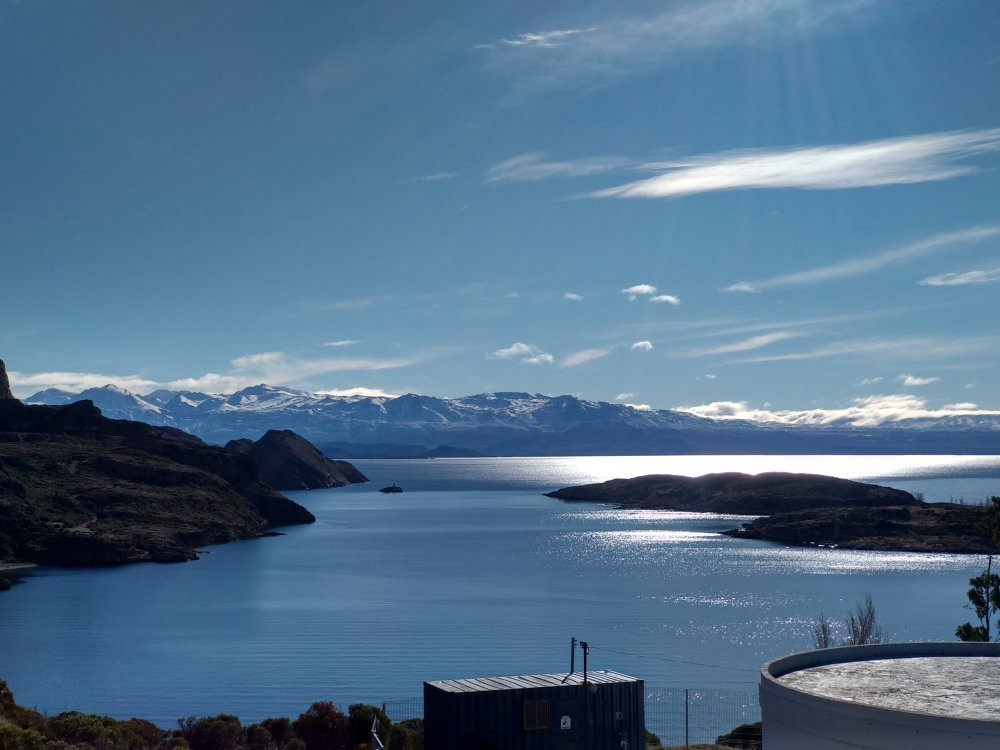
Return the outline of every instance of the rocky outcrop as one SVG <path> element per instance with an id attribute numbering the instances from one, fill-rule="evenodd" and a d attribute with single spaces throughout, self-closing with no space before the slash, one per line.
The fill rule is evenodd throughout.
<path id="1" fill-rule="evenodd" d="M 737 538 L 764 540 L 794 545 L 836 547 L 848 549 L 964 553 L 987 553 L 992 551 L 989 542 L 975 533 L 976 526 L 985 516 L 985 507 L 935 503 L 915 505 L 871 508 L 829 508 L 783 513 L 756 519 L 740 528 L 722 532 Z"/>
<path id="2" fill-rule="evenodd" d="M 0 400 L 10 400 L 15 398 L 10 388 L 9 382 L 4 362 L 0 358 Z"/>
<path id="3" fill-rule="evenodd" d="M 111 564 L 141 561 L 177 561 L 197 558 L 197 546 L 257 536 L 273 525 L 315 521 L 311 513 L 265 484 L 253 459 L 206 443 L 179 430 L 123 420 L 105 419 L 91 402 L 83 401 L 64 406 L 27 406 L 14 399 L 0 400 L 0 561 L 74 565 Z"/>
<path id="4" fill-rule="evenodd" d="M 314 445 L 301 436 L 289 430 L 269 430 L 256 442 L 245 439 L 231 441 L 225 446 L 228 450 L 247 456 L 255 462 L 264 481 L 272 487 L 283 490 L 313 489 L 344 486 L 348 484 L 366 482 L 368 478 L 349 462 L 332 460 L 323 455 Z"/>
<path id="5" fill-rule="evenodd" d="M 821 475 L 773 472 L 754 475 L 735 473 L 711 474 L 695 478 L 671 475 L 649 475 L 628 479 L 616 479 L 601 483 L 564 488 L 546 494 L 557 499 L 605 502 L 613 502 L 625 507 L 754 515 L 766 515 L 788 511 L 830 507 L 915 505 L 919 502 L 910 494 L 900 490 Z"/>

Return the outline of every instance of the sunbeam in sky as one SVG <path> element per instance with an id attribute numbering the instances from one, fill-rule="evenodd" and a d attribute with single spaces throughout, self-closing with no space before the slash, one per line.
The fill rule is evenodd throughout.
<path id="1" fill-rule="evenodd" d="M 837 412 L 918 393 L 926 413 L 960 403 L 1000 410 L 1000 270 L 1000 81 L 994 0 L 894 3 L 881 0 L 682 0 L 666 3 L 364 4 L 108 4 L 84 0 L 75 3 L 11 2 L 0 5 L 0 165 L 0 349 L 19 397 L 50 387 L 78 389 L 111 383 L 140 392 L 162 387 L 222 393 L 263 382 L 334 394 L 423 394 L 448 397 L 502 390 L 562 394 L 715 414 L 714 404 L 740 404 L 739 414 Z M 934 378 L 916 387 L 897 377 Z"/>

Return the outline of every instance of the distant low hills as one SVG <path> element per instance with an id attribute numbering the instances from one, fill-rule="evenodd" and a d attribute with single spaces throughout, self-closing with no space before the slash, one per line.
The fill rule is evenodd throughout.
<path id="1" fill-rule="evenodd" d="M 761 516 L 723 533 L 733 537 L 804 546 L 841 547 L 847 549 L 962 553 L 992 552 L 991 544 L 977 533 L 977 524 L 985 518 L 986 507 L 942 503 L 924 503 L 903 490 L 827 476 L 779 472 L 752 475 L 737 473 L 710 474 L 694 478 L 671 475 L 650 475 L 563 488 L 546 494 L 551 497 L 569 501 L 611 502 L 621 507 Z"/>
<path id="2" fill-rule="evenodd" d="M 514 392 L 487 393 L 457 398 L 440 398 L 411 394 L 395 397 L 341 397 L 261 384 L 229 394 L 158 390 L 141 396 L 110 385 L 75 394 L 50 389 L 31 396 L 25 403 L 64 404 L 83 398 L 91 400 L 107 416 L 177 427 L 217 444 L 244 437 L 257 438 L 271 429 L 292 429 L 328 452 L 345 458 L 368 457 L 602 455 L 679 454 L 935 454 L 1000 454 L 1000 416 L 982 415 L 898 421 L 878 427 L 856 427 L 844 422 L 818 426 L 793 426 L 737 420 L 713 420 L 678 411 L 649 409 L 576 398 Z"/>

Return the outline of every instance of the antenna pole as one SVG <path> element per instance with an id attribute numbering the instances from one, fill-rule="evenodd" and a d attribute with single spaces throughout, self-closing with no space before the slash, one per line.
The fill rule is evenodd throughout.
<path id="1" fill-rule="evenodd" d="M 576 639 L 574 636 L 571 640 L 571 651 L 570 670 L 569 674 L 573 674 L 575 670 L 575 659 Z"/>
<path id="2" fill-rule="evenodd" d="M 583 680 L 583 684 L 587 685 L 588 658 L 589 652 L 589 645 L 586 641 L 581 641 L 580 644 L 583 651 L 584 665 Z"/>

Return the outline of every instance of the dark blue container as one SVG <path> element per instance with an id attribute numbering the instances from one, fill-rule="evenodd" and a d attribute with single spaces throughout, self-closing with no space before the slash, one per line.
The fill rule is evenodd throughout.
<path id="1" fill-rule="evenodd" d="M 645 741 L 643 680 L 607 670 L 588 672 L 586 684 L 581 672 L 552 674 L 431 681 L 424 684 L 425 750 L 642 750 Z"/>

